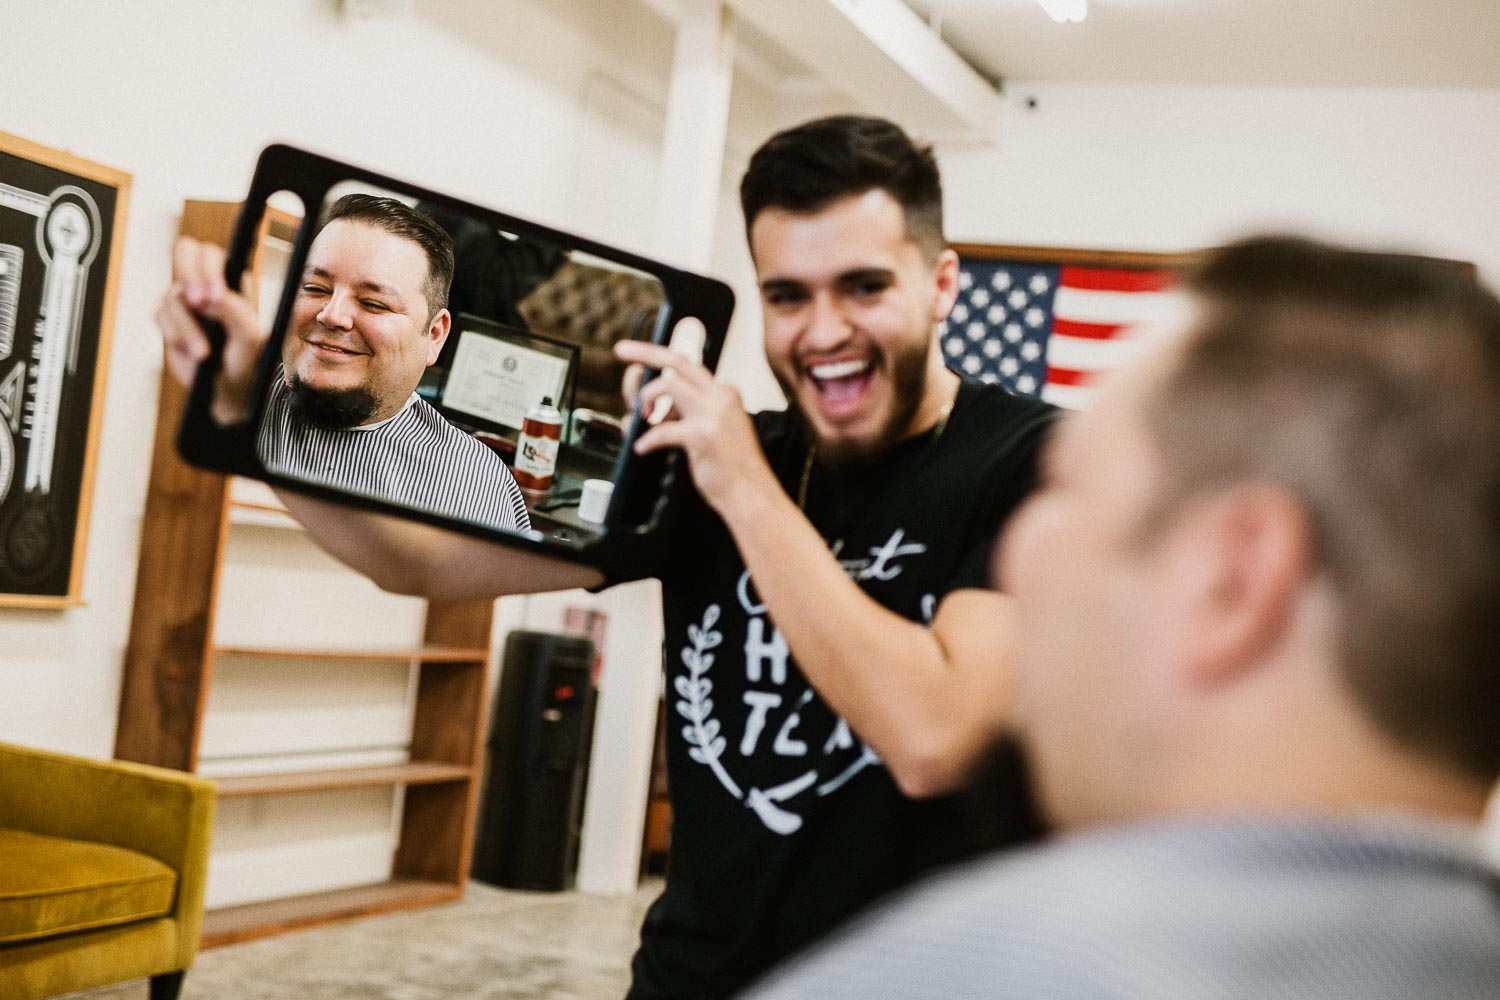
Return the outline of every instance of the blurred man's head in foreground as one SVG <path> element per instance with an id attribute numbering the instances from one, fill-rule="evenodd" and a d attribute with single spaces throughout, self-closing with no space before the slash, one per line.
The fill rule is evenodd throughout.
<path id="1" fill-rule="evenodd" d="M 1093 409 L 1066 419 L 1047 452 L 1041 489 L 1014 519 L 999 550 L 996 576 L 1020 607 L 1021 720 L 1046 811 L 1069 826 L 1182 812 L 1342 811 L 1386 807 L 1477 817 L 1500 771 L 1500 304 L 1460 269 L 1425 259 L 1350 251 L 1295 238 L 1250 239 L 1216 252 L 1187 280 L 1191 312 L 1178 335 L 1165 338 L 1102 390 Z"/>

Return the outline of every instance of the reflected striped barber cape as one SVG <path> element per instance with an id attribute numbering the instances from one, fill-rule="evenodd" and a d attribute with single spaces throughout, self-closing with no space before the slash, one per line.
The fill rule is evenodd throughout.
<path id="1" fill-rule="evenodd" d="M 310 424 L 293 414 L 290 394 L 280 367 L 273 378 L 257 440 L 258 455 L 269 471 L 283 476 L 464 521 L 516 531 L 530 530 L 529 514 L 523 496 L 508 467 L 494 451 L 448 421 L 432 406 L 413 393 L 398 413 L 382 421 L 348 429 L 328 429 Z"/>
<path id="2" fill-rule="evenodd" d="M 1170 321 L 1180 313 L 1185 298 L 1173 288 L 1178 276 L 1170 269 L 1105 268 L 1006 261 L 963 260 L 960 266 L 960 293 L 949 316 L 939 326 L 941 344 L 948 367 L 987 382 L 1002 384 L 1014 391 L 1071 409 L 1086 407 L 1098 376 L 1122 363 L 1139 347 L 1138 328 Z"/>

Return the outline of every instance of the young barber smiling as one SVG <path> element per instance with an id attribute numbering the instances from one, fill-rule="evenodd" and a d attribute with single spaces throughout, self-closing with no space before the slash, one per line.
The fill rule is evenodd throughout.
<path id="1" fill-rule="evenodd" d="M 666 413 L 636 441 L 639 452 L 682 448 L 702 505 L 685 512 L 661 567 L 668 655 L 668 761 L 674 813 L 672 864 L 666 889 L 645 920 L 631 1000 L 726 995 L 881 895 L 935 864 L 1031 831 L 1020 782 L 1012 770 L 992 793 L 989 837 L 970 840 L 958 791 L 1003 730 L 1009 698 L 1010 599 L 986 586 L 986 559 L 1000 524 L 1034 482 L 1036 450 L 1053 414 L 1049 406 L 959 377 L 944 366 L 936 329 L 958 295 L 958 260 L 942 238 L 940 185 L 933 157 L 888 121 L 841 116 L 810 122 L 771 138 L 752 159 L 740 192 L 760 292 L 767 360 L 788 401 L 788 411 L 746 416 L 738 393 L 691 359 L 661 346 L 629 342 L 615 348 L 623 360 L 661 372 L 641 390 L 641 413 Z"/>
<path id="2" fill-rule="evenodd" d="M 768 466 L 737 392 L 685 357 L 656 345 L 623 341 L 616 349 L 622 359 L 662 370 L 642 391 L 644 412 L 652 412 L 658 397 L 671 399 L 671 416 L 638 439 L 637 451 L 683 448 L 697 491 L 727 524 L 763 600 L 813 686 L 879 754 L 904 792 L 919 797 L 950 790 L 992 736 L 1008 691 L 1004 672 L 995 670 L 992 651 L 1008 643 L 1009 599 L 995 591 L 957 590 L 940 603 L 930 629 L 881 607 L 851 579 Z M 953 406 L 960 378 L 943 365 L 934 331 L 957 297 L 957 256 L 945 249 L 931 263 L 906 231 L 901 207 L 888 191 L 876 189 L 845 197 L 812 214 L 767 207 L 754 221 L 749 236 L 762 296 L 767 359 L 790 404 L 807 423 L 812 441 L 806 487 L 822 466 L 873 461 L 894 444 L 937 429 Z"/>

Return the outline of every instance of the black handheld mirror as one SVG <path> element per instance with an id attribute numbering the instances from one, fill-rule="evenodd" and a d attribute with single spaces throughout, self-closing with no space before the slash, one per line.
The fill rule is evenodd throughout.
<path id="1" fill-rule="evenodd" d="M 299 149 L 275 144 L 262 152 L 227 257 L 228 286 L 238 289 L 258 248 L 269 204 L 295 199 L 303 208 L 285 263 L 285 282 L 275 294 L 262 277 L 262 315 L 275 308 L 242 423 L 223 427 L 211 415 L 212 389 L 222 350 L 222 331 L 210 331 L 214 351 L 199 369 L 179 434 L 179 448 L 188 462 L 602 568 L 629 564 L 670 519 L 679 492 L 691 488 L 679 453 L 636 456 L 630 446 L 644 422 L 627 410 L 613 344 L 624 337 L 669 344 L 716 366 L 734 302 L 727 284 Z M 500 494 L 508 466 L 524 487 L 527 529 Z M 442 309 L 442 238 L 431 239 L 434 222 L 453 246 L 451 289 Z"/>

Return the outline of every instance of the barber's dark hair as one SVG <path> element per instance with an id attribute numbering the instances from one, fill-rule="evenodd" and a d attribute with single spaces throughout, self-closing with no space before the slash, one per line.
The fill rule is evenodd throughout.
<path id="1" fill-rule="evenodd" d="M 773 135 L 753 154 L 739 189 L 747 234 L 762 209 L 778 208 L 798 213 L 815 213 L 838 199 L 877 189 L 886 191 L 901 205 L 905 220 L 906 235 L 920 247 L 928 260 L 935 260 L 946 246 L 942 224 L 942 199 L 940 175 L 931 146 L 917 146 L 899 126 L 882 118 L 845 115 L 816 119 Z"/>
<path id="2" fill-rule="evenodd" d="M 429 216 L 393 198 L 360 193 L 341 196 L 330 208 L 323 225 L 339 220 L 358 222 L 377 227 L 396 236 L 414 242 L 423 252 L 429 264 L 423 291 L 428 303 L 429 320 L 447 306 L 449 289 L 453 278 L 455 263 L 454 245 L 451 236 Z"/>
<path id="3" fill-rule="evenodd" d="M 1202 313 L 1145 414 L 1164 464 L 1164 504 L 1245 478 L 1277 482 L 1300 498 L 1315 527 L 1318 563 L 1338 599 L 1342 678 L 1367 715 L 1396 742 L 1490 782 L 1500 775 L 1500 542 L 1500 301 L 1461 269 L 1431 259 L 1356 251 L 1292 237 L 1261 237 L 1240 242 L 1212 254 L 1186 283 Z"/>

